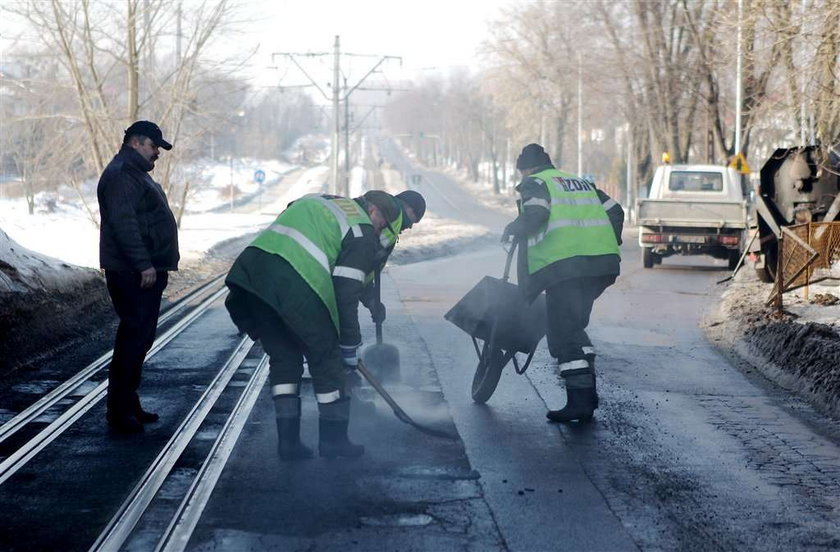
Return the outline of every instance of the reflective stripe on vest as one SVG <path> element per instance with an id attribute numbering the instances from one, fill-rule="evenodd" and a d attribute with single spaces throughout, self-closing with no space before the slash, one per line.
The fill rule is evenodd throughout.
<path id="1" fill-rule="evenodd" d="M 364 280 L 363 271 L 344 267 L 335 267 L 343 239 L 350 233 L 358 237 L 362 236 L 361 224 L 373 225 L 367 214 L 355 201 L 345 198 L 327 198 L 317 195 L 307 195 L 295 201 L 277 217 L 274 223 L 259 235 L 250 245 L 284 258 L 318 295 L 328 310 L 337 333 L 339 329 L 338 309 L 332 279 L 334 271 L 338 268 L 338 276 Z"/>
<path id="2" fill-rule="evenodd" d="M 588 181 L 572 174 L 553 169 L 549 169 L 531 176 L 545 183 L 551 199 L 550 203 L 549 218 L 545 226 L 528 240 L 528 270 L 530 275 L 555 262 L 572 257 L 611 254 L 619 254 L 617 242 L 608 216 L 597 194 L 595 186 Z"/>

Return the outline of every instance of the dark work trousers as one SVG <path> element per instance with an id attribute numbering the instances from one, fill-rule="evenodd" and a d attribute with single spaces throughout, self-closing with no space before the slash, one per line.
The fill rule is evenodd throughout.
<path id="1" fill-rule="evenodd" d="M 137 392 L 141 380 L 142 368 L 146 355 L 154 342 L 159 314 L 162 294 L 168 282 L 168 272 L 157 272 L 156 283 L 150 288 L 144 289 L 140 287 L 140 272 L 105 270 L 107 287 L 115 310 L 120 320 L 116 334 L 113 356 L 109 370 L 107 405 L 109 416 L 118 417 L 133 415 L 139 411 L 140 404 Z"/>
<path id="2" fill-rule="evenodd" d="M 615 275 L 598 277 L 576 278 L 562 281 L 546 289 L 547 320 L 548 324 L 547 340 L 550 353 L 561 364 L 572 361 L 585 359 L 583 347 L 591 347 L 592 344 L 585 330 L 588 325 L 594 302 L 603 292 L 610 285 L 616 280 Z"/>
<path id="3" fill-rule="evenodd" d="M 303 361 L 305 356 L 313 382 L 313 387 L 319 402 L 332 402 L 344 394 L 345 375 L 335 328 L 327 310 L 312 291 L 310 299 L 316 301 L 314 310 L 311 302 L 307 305 L 302 304 L 285 312 L 283 317 L 259 298 L 249 292 L 236 291 L 245 294 L 249 310 L 256 326 L 256 334 L 269 357 L 270 385 L 299 384 L 303 373 Z M 299 300 L 298 296 L 284 301 L 294 303 Z"/>

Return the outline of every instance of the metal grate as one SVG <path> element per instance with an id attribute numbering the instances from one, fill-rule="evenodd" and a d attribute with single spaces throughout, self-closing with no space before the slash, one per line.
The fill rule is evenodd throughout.
<path id="1" fill-rule="evenodd" d="M 776 283 L 766 304 L 774 302 L 780 311 L 782 306 L 781 295 L 785 292 L 804 287 L 828 279 L 840 279 L 840 222 L 811 222 L 782 228 L 782 237 L 779 241 L 779 251 Z"/>

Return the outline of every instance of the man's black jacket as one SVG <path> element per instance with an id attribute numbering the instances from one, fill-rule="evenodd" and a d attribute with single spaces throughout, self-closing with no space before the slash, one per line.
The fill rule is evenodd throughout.
<path id="1" fill-rule="evenodd" d="M 99 181 L 97 191 L 101 219 L 100 234 L 100 265 L 104 270 L 127 271 L 141 271 L 153 267 L 159 271 L 177 270 L 179 258 L 177 225 L 162 188 L 148 173 L 153 165 L 132 148 L 123 146 L 104 171 Z"/>

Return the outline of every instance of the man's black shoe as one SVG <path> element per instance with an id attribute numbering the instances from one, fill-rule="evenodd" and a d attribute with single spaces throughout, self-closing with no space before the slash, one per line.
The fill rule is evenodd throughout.
<path id="1" fill-rule="evenodd" d="M 139 412 L 135 413 L 135 418 L 142 424 L 149 424 L 158 422 L 160 416 L 156 413 L 148 412 L 141 409 Z"/>
<path id="2" fill-rule="evenodd" d="M 123 434 L 132 434 L 139 433 L 144 431 L 144 427 L 135 417 L 127 416 L 114 417 L 109 415 L 107 419 L 110 430 L 116 433 Z"/>

